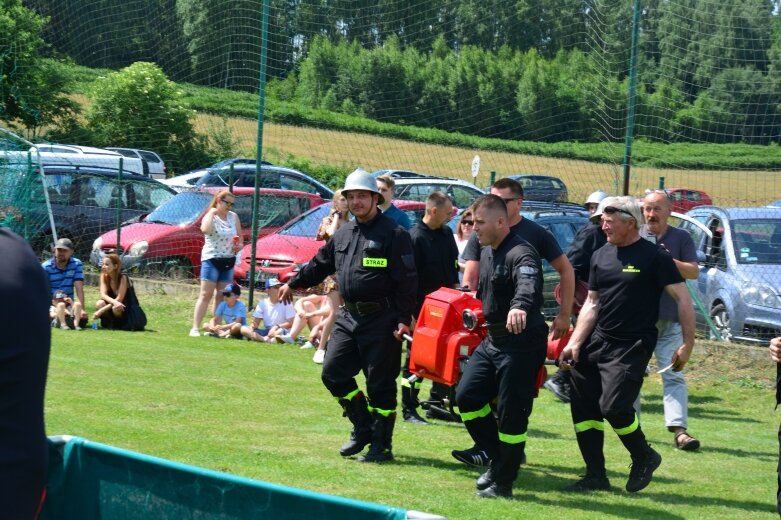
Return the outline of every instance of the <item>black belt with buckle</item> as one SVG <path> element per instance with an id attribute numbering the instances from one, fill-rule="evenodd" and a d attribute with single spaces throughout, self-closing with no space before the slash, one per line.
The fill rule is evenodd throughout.
<path id="1" fill-rule="evenodd" d="M 386 297 L 381 300 L 373 301 L 367 301 L 351 302 L 345 301 L 344 308 L 353 313 L 363 316 L 370 315 L 390 307 L 390 302 Z"/>
<path id="2" fill-rule="evenodd" d="M 495 338 L 499 338 L 509 336 L 511 333 L 507 329 L 505 324 L 487 324 L 486 327 L 490 336 Z"/>

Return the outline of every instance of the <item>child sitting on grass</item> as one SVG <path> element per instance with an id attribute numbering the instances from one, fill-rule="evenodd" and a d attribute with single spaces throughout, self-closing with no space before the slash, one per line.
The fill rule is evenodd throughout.
<path id="1" fill-rule="evenodd" d="M 327 296 L 315 294 L 311 294 L 300 298 L 294 303 L 296 314 L 289 334 L 281 335 L 277 335 L 275 339 L 279 343 L 284 343 L 293 344 L 296 338 L 307 325 L 310 331 L 308 340 L 301 348 L 313 348 L 317 346 L 322 333 L 322 329 L 325 324 L 325 320 L 330 314 L 332 310 Z"/>
<path id="2" fill-rule="evenodd" d="M 73 319 L 75 314 L 81 315 L 81 304 L 77 302 L 74 304 L 73 300 L 63 291 L 56 291 L 52 298 L 50 309 L 51 326 L 55 328 L 59 327 L 60 329 L 67 330 L 71 329 L 80 330 L 86 321 L 86 317 L 78 322 Z"/>
<path id="3" fill-rule="evenodd" d="M 265 286 L 269 298 L 260 299 L 253 313 L 253 321 L 252 326 L 244 326 L 239 329 L 241 335 L 254 341 L 265 342 L 274 341 L 276 337 L 289 334 L 296 313 L 293 305 L 280 302 L 278 289 L 282 284 L 278 279 L 273 278 L 266 281 Z M 261 320 L 264 327 L 259 327 Z"/>
<path id="4" fill-rule="evenodd" d="M 229 284 L 222 290 L 223 300 L 218 306 L 215 315 L 204 327 L 205 335 L 209 336 L 226 338 L 231 337 L 239 339 L 242 337 L 241 332 L 242 326 L 246 324 L 246 318 L 247 314 L 246 307 L 239 299 L 241 292 L 241 287 L 237 284 Z"/>

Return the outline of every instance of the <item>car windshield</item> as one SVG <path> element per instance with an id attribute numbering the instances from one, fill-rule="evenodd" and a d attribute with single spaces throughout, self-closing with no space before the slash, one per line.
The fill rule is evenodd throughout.
<path id="1" fill-rule="evenodd" d="M 176 195 L 171 199 L 157 208 L 144 219 L 144 222 L 153 223 L 161 223 L 179 226 L 185 226 L 195 222 L 211 201 L 213 197 L 212 193 L 204 192 L 185 192 Z"/>
<path id="2" fill-rule="evenodd" d="M 292 222 L 276 233 L 280 235 L 306 237 L 314 238 L 317 234 L 322 219 L 326 217 L 331 208 L 331 204 L 326 203 L 319 206 L 310 212 L 304 215 L 300 218 Z"/>
<path id="3" fill-rule="evenodd" d="M 747 219 L 745 220 L 736 220 L 732 222 L 733 237 L 735 253 L 738 263 L 745 264 L 781 264 L 781 219 Z"/>

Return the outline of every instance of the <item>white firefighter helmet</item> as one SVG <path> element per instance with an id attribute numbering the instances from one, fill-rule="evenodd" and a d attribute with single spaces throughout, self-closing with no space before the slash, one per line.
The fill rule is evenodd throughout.
<path id="1" fill-rule="evenodd" d="M 363 190 L 378 194 L 378 204 L 381 205 L 384 203 L 384 198 L 377 188 L 376 180 L 365 170 L 359 167 L 347 176 L 342 193 L 346 195 L 347 192 L 351 190 Z"/>
<path id="2" fill-rule="evenodd" d="M 588 208 L 588 204 L 598 204 L 609 195 L 607 193 L 601 190 L 597 190 L 589 195 L 584 203 L 584 207 Z"/>

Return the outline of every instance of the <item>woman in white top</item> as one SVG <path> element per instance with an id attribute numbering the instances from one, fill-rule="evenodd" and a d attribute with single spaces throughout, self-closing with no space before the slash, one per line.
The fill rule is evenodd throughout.
<path id="1" fill-rule="evenodd" d="M 230 210 L 235 202 L 235 196 L 229 191 L 225 190 L 217 193 L 211 202 L 208 209 L 201 222 L 201 230 L 204 234 L 205 240 L 201 255 L 201 268 L 200 275 L 201 283 L 199 296 L 195 308 L 190 336 L 199 336 L 201 324 L 210 301 L 214 298 L 214 309 L 220 303 L 222 289 L 233 280 L 233 269 L 238 251 L 244 246 L 241 234 L 241 224 L 237 214 Z"/>

